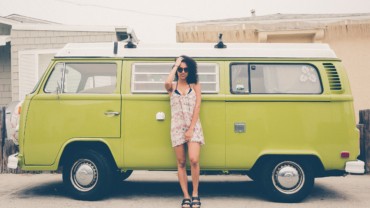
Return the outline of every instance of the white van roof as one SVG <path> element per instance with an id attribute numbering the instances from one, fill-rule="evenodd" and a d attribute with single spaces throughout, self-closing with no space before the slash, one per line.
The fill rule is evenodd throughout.
<path id="1" fill-rule="evenodd" d="M 110 43 L 69 43 L 57 53 L 55 57 L 113 57 L 131 58 L 144 57 L 176 57 L 181 55 L 185 55 L 196 58 L 214 58 L 222 57 L 229 58 L 253 57 L 260 58 L 333 58 L 337 58 L 337 57 L 333 50 L 327 44 L 307 43 L 294 44 L 288 43 L 226 43 L 227 48 L 220 49 L 214 48 L 215 44 L 205 43 L 187 43 L 165 44 L 151 44 L 147 45 L 138 43 L 137 48 L 125 48 L 126 42 L 119 42 L 118 47 L 117 54 L 114 54 L 114 42 Z"/>

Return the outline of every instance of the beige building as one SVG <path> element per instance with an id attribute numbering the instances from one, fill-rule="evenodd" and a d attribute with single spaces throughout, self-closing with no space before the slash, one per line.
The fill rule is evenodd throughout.
<path id="1" fill-rule="evenodd" d="M 129 32 L 136 38 L 135 34 L 128 27 L 100 26 L 76 26 L 66 25 L 18 15 L 10 15 L 5 17 L 0 17 L 0 107 L 5 106 L 12 101 L 22 100 L 25 94 L 30 92 L 54 55 L 60 48 L 64 47 L 66 43 L 81 42 L 110 42 L 123 40 L 127 38 Z"/>
<path id="2" fill-rule="evenodd" d="M 289 14 L 291 15 L 278 14 L 262 16 L 255 16 L 253 11 L 252 17 L 218 20 L 179 23 L 176 30 L 177 42 L 217 42 L 219 33 L 223 33 L 223 40 L 226 46 L 228 42 L 249 42 L 256 43 L 260 42 L 275 43 L 327 43 L 334 50 L 345 66 L 350 80 L 352 92 L 354 97 L 356 115 L 360 109 L 370 109 L 370 13 L 362 14 L 327 14 L 323 15 L 305 14 Z"/>

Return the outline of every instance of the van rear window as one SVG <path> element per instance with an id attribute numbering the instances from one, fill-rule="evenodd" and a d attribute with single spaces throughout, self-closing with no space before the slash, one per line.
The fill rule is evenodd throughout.
<path id="1" fill-rule="evenodd" d="M 231 64 L 230 75 L 231 92 L 234 94 L 244 94 L 248 93 L 255 94 L 318 94 L 322 93 L 322 88 L 320 78 L 316 68 L 314 66 L 306 64 L 272 64 L 239 63 L 235 64 Z"/>
<path id="2" fill-rule="evenodd" d="M 134 63 L 132 66 L 131 91 L 133 93 L 167 93 L 164 87 L 164 83 L 174 63 Z M 197 62 L 198 70 L 199 82 L 201 86 L 202 93 L 219 93 L 219 68 L 218 64 L 212 63 L 201 63 Z"/>

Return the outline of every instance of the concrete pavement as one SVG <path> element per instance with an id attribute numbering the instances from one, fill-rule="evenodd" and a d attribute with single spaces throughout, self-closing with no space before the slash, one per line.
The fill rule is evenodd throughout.
<path id="1" fill-rule="evenodd" d="M 116 184 L 116 190 L 108 197 L 104 200 L 92 202 L 80 201 L 71 199 L 65 190 L 62 183 L 62 179 L 60 174 L 23 174 L 19 175 L 9 174 L 0 175 L 0 208 L 23 207 L 31 208 L 34 207 L 54 207 L 58 208 L 71 207 L 79 207 L 100 208 L 107 207 L 148 208 L 154 207 L 169 208 L 173 208 L 180 207 L 182 196 L 177 180 L 176 172 L 170 172 L 134 171 L 131 177 L 126 181 L 121 184 Z M 200 193 L 203 208 L 217 208 L 225 207 L 234 208 L 259 207 L 263 208 L 280 207 L 333 207 L 337 208 L 344 207 L 370 207 L 370 175 L 351 175 L 344 177 L 317 178 L 313 191 L 303 202 L 296 204 L 290 204 L 276 203 L 268 201 L 258 190 L 255 183 L 246 176 L 239 175 L 217 176 L 201 176 Z"/>

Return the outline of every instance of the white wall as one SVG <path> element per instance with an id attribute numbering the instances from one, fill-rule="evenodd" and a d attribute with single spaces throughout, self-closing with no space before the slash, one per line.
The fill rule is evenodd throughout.
<path id="1" fill-rule="evenodd" d="M 24 100 L 26 94 L 29 94 L 34 88 L 38 81 L 41 77 L 49 64 L 51 60 L 57 52 L 57 49 L 46 49 L 44 50 L 32 50 L 20 51 L 18 60 L 19 60 L 18 66 L 19 70 L 18 76 L 19 80 L 19 96 L 18 100 Z"/>

